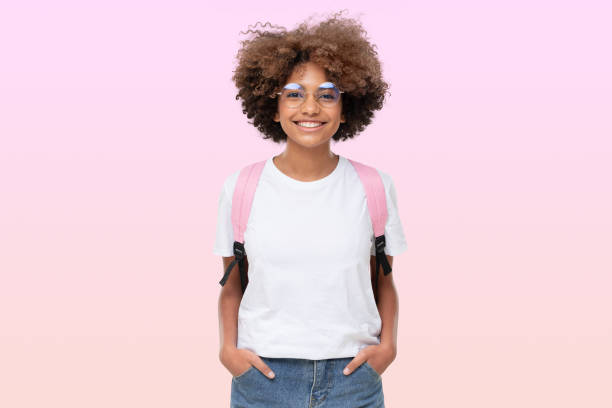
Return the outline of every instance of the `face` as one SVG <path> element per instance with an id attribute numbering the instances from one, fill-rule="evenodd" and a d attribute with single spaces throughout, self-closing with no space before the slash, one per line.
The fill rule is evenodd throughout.
<path id="1" fill-rule="evenodd" d="M 342 115 L 342 95 L 336 105 L 331 107 L 323 107 L 315 100 L 314 93 L 322 83 L 329 81 L 323 68 L 313 62 L 307 62 L 301 65 L 300 70 L 295 70 L 288 79 L 286 83 L 296 83 L 301 85 L 307 93 L 304 102 L 299 107 L 293 108 L 286 107 L 279 99 L 277 112 L 273 120 L 280 123 L 282 128 L 290 141 L 305 147 L 312 147 L 328 143 L 339 127 L 340 123 L 345 123 L 344 115 Z M 313 130 L 301 127 L 296 123 L 302 121 L 311 121 L 326 122 L 320 127 Z"/>

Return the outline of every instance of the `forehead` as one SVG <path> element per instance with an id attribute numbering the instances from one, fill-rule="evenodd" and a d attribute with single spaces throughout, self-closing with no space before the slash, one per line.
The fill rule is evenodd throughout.
<path id="1" fill-rule="evenodd" d="M 315 87 L 324 82 L 328 81 L 325 70 L 320 66 L 311 62 L 308 62 L 303 64 L 296 66 L 291 74 L 287 79 L 287 83 L 297 83 L 304 87 Z"/>

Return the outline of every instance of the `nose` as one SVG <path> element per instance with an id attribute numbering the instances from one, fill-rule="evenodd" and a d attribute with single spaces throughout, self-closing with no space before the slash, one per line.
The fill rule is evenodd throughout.
<path id="1" fill-rule="evenodd" d="M 318 113 L 320 108 L 319 104 L 316 100 L 314 95 L 311 93 L 307 93 L 305 97 L 305 99 L 301 106 L 301 110 L 303 113 L 307 113 L 314 114 Z"/>

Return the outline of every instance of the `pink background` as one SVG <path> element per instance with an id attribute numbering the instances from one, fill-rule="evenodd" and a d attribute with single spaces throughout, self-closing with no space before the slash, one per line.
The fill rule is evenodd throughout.
<path id="1" fill-rule="evenodd" d="M 225 2 L 221 9 L 193 1 L 123 1 L 95 2 L 59 1 L 8 1 L 0 7 L 0 404 L 6 408 L 228 407 L 231 376 L 218 359 L 219 337 L 217 301 L 222 273 L 221 258 L 212 254 L 218 198 L 225 177 L 245 164 L 279 153 L 284 147 L 262 139 L 242 113 L 231 78 L 242 30 L 260 20 L 292 28 L 313 13 L 322 16 L 348 6 L 349 16 L 360 18 L 379 52 L 392 95 L 371 126 L 354 140 L 332 146 L 332 151 L 378 167 L 393 176 L 409 249 L 394 260 L 394 277 L 400 296 L 398 357 L 382 375 L 388 408 L 612 407 L 612 182 L 612 59 L 610 51 L 612 6 L 605 1 L 421 2 L 396 3 L 353 1 L 329 9 L 329 2 Z"/>

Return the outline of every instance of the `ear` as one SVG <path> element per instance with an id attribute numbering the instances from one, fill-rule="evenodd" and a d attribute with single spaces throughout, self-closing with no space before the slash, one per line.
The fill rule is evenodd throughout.
<path id="1" fill-rule="evenodd" d="M 280 121 L 279 114 L 280 113 L 276 112 L 273 119 L 275 122 L 279 122 Z"/>
<path id="2" fill-rule="evenodd" d="M 341 117 L 340 122 L 342 123 L 346 123 L 345 117 L 344 114 L 341 114 Z"/>

